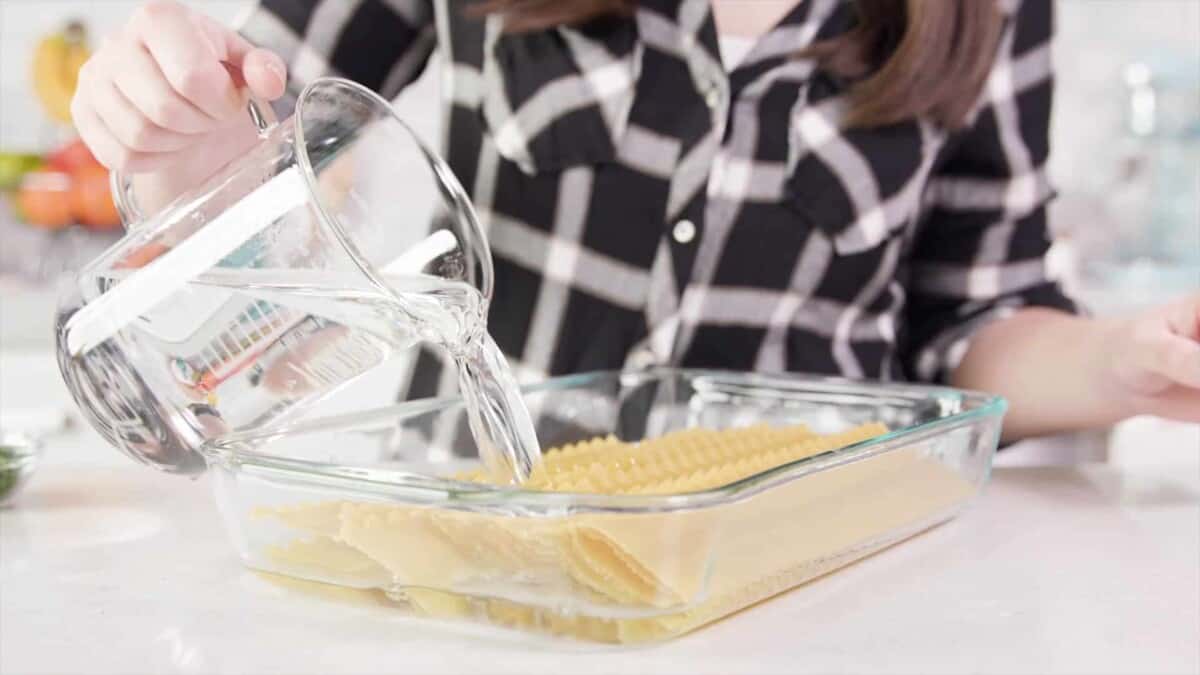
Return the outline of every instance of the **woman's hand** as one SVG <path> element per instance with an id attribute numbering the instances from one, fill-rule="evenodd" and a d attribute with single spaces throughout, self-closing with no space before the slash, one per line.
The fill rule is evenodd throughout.
<path id="1" fill-rule="evenodd" d="M 1106 341 L 1111 378 L 1116 390 L 1124 397 L 1131 414 L 1150 414 L 1173 419 L 1200 422 L 1200 293 L 1110 325 Z"/>
<path id="2" fill-rule="evenodd" d="M 108 40 L 82 67 L 71 110 L 79 134 L 101 163 L 112 169 L 129 173 L 172 172 L 203 178 L 234 156 L 233 144 L 243 147 L 253 132 L 245 110 L 247 91 L 264 100 L 275 100 L 284 93 L 286 78 L 285 62 L 273 52 L 255 48 L 232 30 L 171 0 L 152 0 L 137 10 L 119 34 Z"/>
<path id="3" fill-rule="evenodd" d="M 968 351 L 951 378 L 955 386 L 1000 394 L 1010 401 L 1004 432 L 1006 440 L 1109 426 L 1131 416 L 1147 414 L 1179 420 L 1200 422 L 1200 293 L 1128 318 L 1087 319 L 1044 308 L 1028 308 L 982 328 L 971 340 Z"/>

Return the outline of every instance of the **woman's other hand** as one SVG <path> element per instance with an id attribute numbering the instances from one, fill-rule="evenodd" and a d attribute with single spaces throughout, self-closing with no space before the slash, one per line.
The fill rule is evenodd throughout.
<path id="1" fill-rule="evenodd" d="M 1107 351 L 1112 381 L 1120 395 L 1125 397 L 1130 411 L 1136 414 L 1150 414 L 1178 420 L 1200 422 L 1200 293 L 1125 319 L 1116 320 L 1108 326 Z"/>
<path id="2" fill-rule="evenodd" d="M 1109 426 L 1134 415 L 1153 415 L 1177 420 L 1200 422 L 1200 293 L 1129 317 L 1090 319 L 1042 308 L 1028 308 L 983 327 L 973 338 L 951 381 L 956 386 L 999 394 L 1009 399 L 1009 412 L 1005 420 L 1005 439 L 1016 440 L 1026 437 Z"/>

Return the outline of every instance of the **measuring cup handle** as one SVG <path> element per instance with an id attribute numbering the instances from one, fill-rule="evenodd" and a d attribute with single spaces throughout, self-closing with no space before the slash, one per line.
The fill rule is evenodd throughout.
<path id="1" fill-rule="evenodd" d="M 110 174 L 110 188 L 115 206 L 126 230 L 135 228 L 145 220 L 145 216 L 137 202 L 134 195 L 132 181 L 126 174 L 113 170 Z M 247 105 L 247 111 L 260 139 L 266 138 L 274 126 L 273 115 L 269 115 L 270 108 L 265 104 L 251 97 Z"/>

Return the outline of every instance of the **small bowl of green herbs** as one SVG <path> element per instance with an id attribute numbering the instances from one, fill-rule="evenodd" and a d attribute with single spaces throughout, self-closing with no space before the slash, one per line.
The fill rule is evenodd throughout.
<path id="1" fill-rule="evenodd" d="M 35 440 L 23 435 L 0 430 L 0 507 L 11 504 L 16 495 L 29 480 L 37 467 L 41 453 L 40 444 Z"/>

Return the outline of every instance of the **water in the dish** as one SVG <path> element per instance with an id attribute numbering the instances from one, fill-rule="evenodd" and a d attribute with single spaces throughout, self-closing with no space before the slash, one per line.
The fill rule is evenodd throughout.
<path id="1" fill-rule="evenodd" d="M 458 367 L 460 389 L 481 458 L 500 477 L 521 482 L 541 457 L 532 424 L 506 360 L 486 330 L 486 308 L 483 296 L 469 284 L 434 277 L 410 275 L 384 278 L 386 287 L 364 287 L 361 275 L 345 276 L 319 270 L 212 269 L 188 282 L 177 301 L 160 303 L 140 329 L 125 330 L 110 339 L 123 340 L 122 349 L 94 349 L 78 358 L 93 382 L 99 373 L 136 373 L 155 382 L 147 383 L 154 392 L 180 397 L 206 435 L 215 437 L 276 422 L 397 353 L 422 341 L 442 346 Z M 103 359 L 136 359 L 136 368 L 114 368 Z"/>

